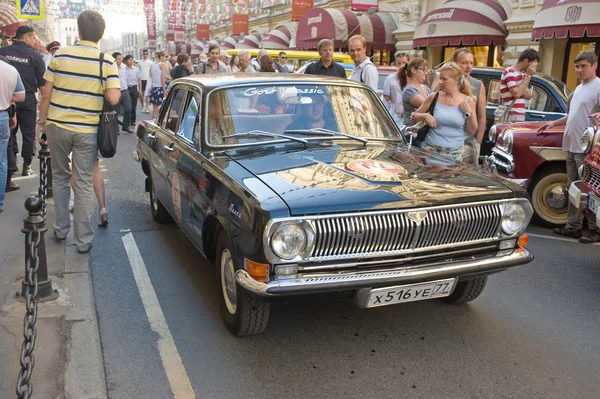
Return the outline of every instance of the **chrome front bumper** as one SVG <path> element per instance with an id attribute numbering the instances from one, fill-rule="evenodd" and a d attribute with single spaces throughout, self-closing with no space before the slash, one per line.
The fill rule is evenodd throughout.
<path id="1" fill-rule="evenodd" d="M 379 270 L 337 272 L 339 273 L 322 273 L 296 278 L 290 278 L 274 280 L 267 283 L 257 282 L 244 270 L 237 270 L 235 276 L 236 280 L 242 287 L 259 296 L 272 296 L 348 290 L 378 286 L 385 286 L 430 281 L 453 277 L 458 277 L 493 272 L 528 263 L 534 259 L 533 254 L 524 248 L 520 248 L 505 256 L 493 255 L 483 258 L 470 260 L 448 261 L 441 260 L 416 267 L 404 266 Z"/>
<path id="2" fill-rule="evenodd" d="M 514 171 L 514 163 L 513 156 L 507 152 L 495 146 L 492 150 L 492 154 L 489 158 L 489 164 L 494 165 L 502 172 L 510 173 Z"/>

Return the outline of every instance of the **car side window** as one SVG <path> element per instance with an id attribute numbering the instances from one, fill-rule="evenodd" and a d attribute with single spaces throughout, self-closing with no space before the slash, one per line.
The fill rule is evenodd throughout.
<path id="1" fill-rule="evenodd" d="M 491 79 L 489 83 L 488 89 L 487 92 L 487 105 L 490 106 L 498 106 L 500 103 L 501 96 L 500 89 L 500 80 L 498 79 Z"/>
<path id="2" fill-rule="evenodd" d="M 541 87 L 533 84 L 532 96 L 528 102 L 528 110 L 533 111 L 546 111 L 547 107 L 548 97 L 548 93 Z"/>
<path id="3" fill-rule="evenodd" d="M 181 111 L 182 105 L 184 101 L 186 92 L 185 88 L 181 87 L 182 88 L 175 88 L 173 93 L 170 96 L 170 102 L 167 109 L 166 109 L 162 119 L 161 126 L 174 134 L 178 129 L 179 118 Z"/>
<path id="4" fill-rule="evenodd" d="M 189 101 L 180 123 L 177 133 L 177 135 L 191 144 L 197 144 L 199 141 L 199 130 L 195 127 L 199 126 L 197 119 L 200 110 L 201 98 L 198 93 L 191 93 Z"/>

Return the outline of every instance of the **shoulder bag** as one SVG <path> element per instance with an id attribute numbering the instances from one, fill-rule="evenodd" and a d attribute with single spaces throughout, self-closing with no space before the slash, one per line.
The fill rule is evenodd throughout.
<path id="1" fill-rule="evenodd" d="M 117 114 L 113 106 L 105 100 L 103 89 L 103 108 L 101 112 L 98 127 L 97 138 L 98 148 L 101 154 L 105 158 L 110 158 L 115 155 L 117 148 L 117 139 L 119 130 L 119 126 L 117 118 Z M 101 86 L 104 90 L 103 71 L 104 53 L 100 52 L 100 78 Z"/>
<path id="2" fill-rule="evenodd" d="M 424 141 L 429 131 L 430 126 L 424 121 L 423 122 L 418 124 L 419 126 L 416 139 L 420 142 Z M 433 116 L 436 103 L 439 95 L 439 90 L 435 95 L 428 109 L 427 113 L 431 114 Z"/>
<path id="3" fill-rule="evenodd" d="M 514 100 L 505 105 L 501 102 L 497 107 L 495 111 L 494 112 L 494 124 L 496 124 L 504 122 L 508 122 L 510 114 L 510 112 L 516 100 Z"/>

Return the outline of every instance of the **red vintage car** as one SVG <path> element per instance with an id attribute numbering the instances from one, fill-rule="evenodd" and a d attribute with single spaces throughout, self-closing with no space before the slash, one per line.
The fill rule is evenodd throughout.
<path id="1" fill-rule="evenodd" d="M 568 199 L 565 191 L 567 183 L 566 167 L 565 165 L 567 153 L 561 150 L 564 126 L 549 129 L 539 134 L 537 130 L 544 122 L 519 122 L 510 124 L 500 124 L 492 126 L 489 133 L 490 139 L 496 143 L 489 158 L 486 163 L 501 175 L 519 184 L 528 190 L 535 213 L 536 219 L 543 224 L 554 227 L 560 227 L 566 223 Z"/>
<path id="2" fill-rule="evenodd" d="M 584 209 L 587 214 L 588 212 L 588 217 L 595 217 L 598 224 L 600 221 L 600 212 L 598 211 L 600 207 L 600 124 L 599 126 L 587 128 L 582 139 L 582 147 L 587 148 L 587 155 L 583 166 L 579 171 L 580 180 L 573 183 L 569 189 L 569 199 L 574 205 Z"/>

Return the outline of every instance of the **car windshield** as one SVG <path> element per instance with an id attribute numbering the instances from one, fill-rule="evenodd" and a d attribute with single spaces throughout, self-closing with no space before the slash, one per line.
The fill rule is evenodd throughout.
<path id="1" fill-rule="evenodd" d="M 306 144 L 311 141 L 340 140 L 349 140 L 363 143 L 370 139 L 383 139 L 402 140 L 402 136 L 375 95 L 369 90 L 342 84 L 311 85 L 307 84 L 260 84 L 249 86 L 224 88 L 213 91 L 208 98 L 207 142 L 212 146 L 234 146 L 264 143 L 266 141 L 291 141 Z"/>

